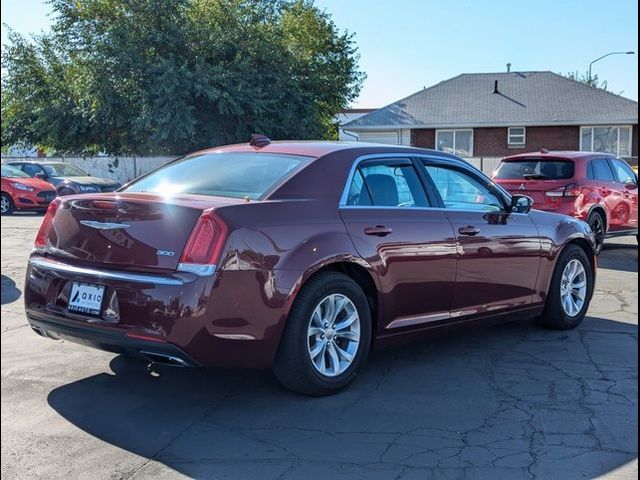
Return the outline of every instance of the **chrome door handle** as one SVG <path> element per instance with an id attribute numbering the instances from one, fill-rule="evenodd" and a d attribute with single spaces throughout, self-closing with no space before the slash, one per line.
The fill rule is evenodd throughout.
<path id="1" fill-rule="evenodd" d="M 392 233 L 392 229 L 383 225 L 376 225 L 376 226 L 364 228 L 364 233 L 367 235 L 383 237 L 388 235 Z"/>
<path id="2" fill-rule="evenodd" d="M 470 236 L 474 236 L 480 233 L 480 229 L 477 228 L 473 226 L 469 226 L 465 227 L 459 227 L 458 231 L 460 235 Z"/>

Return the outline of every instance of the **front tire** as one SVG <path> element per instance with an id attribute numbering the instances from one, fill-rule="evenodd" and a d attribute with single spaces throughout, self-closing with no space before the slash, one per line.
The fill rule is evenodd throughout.
<path id="1" fill-rule="evenodd" d="M 15 208 L 12 200 L 10 196 L 6 193 L 2 193 L 0 200 L 0 211 L 1 215 L 9 215 L 13 214 Z"/>
<path id="2" fill-rule="evenodd" d="M 566 330 L 574 328 L 580 324 L 585 316 L 593 294 L 594 284 L 594 273 L 588 257 L 584 250 L 576 245 L 570 245 L 565 248 L 557 262 L 547 297 L 545 308 L 541 316 L 536 319 L 537 324 L 546 328 L 561 330 Z"/>
<path id="3" fill-rule="evenodd" d="M 593 212 L 588 216 L 587 222 L 589 225 L 595 236 L 595 240 L 596 244 L 595 249 L 595 254 L 599 255 L 602 251 L 606 233 L 606 223 L 604 218 L 602 214 L 598 212 Z"/>
<path id="4" fill-rule="evenodd" d="M 336 272 L 321 272 L 312 277 L 302 288 L 295 301 L 290 312 L 273 369 L 278 380 L 287 388 L 296 392 L 314 396 L 330 395 L 339 392 L 351 383 L 364 365 L 370 349 L 372 330 L 371 312 L 366 296 L 358 284 L 349 276 Z"/>

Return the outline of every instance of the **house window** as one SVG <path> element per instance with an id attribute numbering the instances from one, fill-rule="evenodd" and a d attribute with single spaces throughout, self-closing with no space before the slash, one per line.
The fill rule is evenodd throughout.
<path id="1" fill-rule="evenodd" d="M 473 129 L 462 129 L 458 130 L 436 130 L 436 149 L 457 155 L 463 157 L 471 157 L 473 154 Z"/>
<path id="2" fill-rule="evenodd" d="M 595 127 L 581 127 L 580 144 L 580 150 L 611 153 L 620 156 L 631 156 L 631 136 L 632 134 L 630 126 L 597 126 Z"/>
<path id="3" fill-rule="evenodd" d="M 508 127 L 508 146 L 516 146 L 520 147 L 525 145 L 526 139 L 526 131 L 525 127 Z"/>

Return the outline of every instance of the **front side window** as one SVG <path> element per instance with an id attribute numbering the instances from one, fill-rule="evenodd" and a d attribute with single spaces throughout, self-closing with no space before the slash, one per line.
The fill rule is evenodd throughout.
<path id="1" fill-rule="evenodd" d="M 602 181 L 613 182 L 614 178 L 613 173 L 606 159 L 598 159 L 590 161 L 590 165 L 589 174 L 593 176 L 593 179 Z"/>
<path id="2" fill-rule="evenodd" d="M 42 169 L 38 165 L 32 164 L 23 164 L 21 167 L 24 172 L 28 175 L 33 177 L 34 176 L 39 173 L 44 173 Z"/>
<path id="3" fill-rule="evenodd" d="M 598 126 L 596 127 L 581 127 L 580 144 L 580 150 L 610 153 L 619 156 L 631 156 L 631 127 L 627 126 L 617 127 L 619 126 Z"/>
<path id="4" fill-rule="evenodd" d="M 458 210 L 482 211 L 495 212 L 504 210 L 504 206 L 498 197 L 486 186 L 476 179 L 466 173 L 450 168 L 438 166 L 425 165 L 425 168 L 441 198 L 445 207 Z"/>
<path id="5" fill-rule="evenodd" d="M 471 157 L 473 154 L 473 130 L 469 129 L 465 129 L 461 130 L 436 130 L 436 149 L 463 157 Z"/>
<path id="6" fill-rule="evenodd" d="M 352 206 L 414 207 L 421 207 L 428 206 L 428 202 L 422 186 L 412 165 L 408 164 L 381 164 L 377 162 L 372 165 L 362 165 L 356 172 L 351 183 L 346 204 Z"/>
<path id="7" fill-rule="evenodd" d="M 524 146 L 526 142 L 526 133 L 525 127 L 508 127 L 508 146 Z"/>
<path id="8" fill-rule="evenodd" d="M 637 183 L 637 178 L 635 174 L 628 164 L 621 160 L 615 159 L 611 161 L 613 167 L 615 175 L 619 183 L 626 184 L 633 184 Z"/>
<path id="9" fill-rule="evenodd" d="M 256 153 L 205 153 L 188 156 L 160 168 L 134 182 L 124 190 L 128 192 L 150 192 L 164 194 L 195 194 L 239 198 L 260 199 L 286 178 L 292 176 L 311 161 L 310 157 L 280 154 Z"/>

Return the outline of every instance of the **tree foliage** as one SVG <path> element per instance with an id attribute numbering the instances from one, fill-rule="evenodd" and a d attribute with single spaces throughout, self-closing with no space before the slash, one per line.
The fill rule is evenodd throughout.
<path id="1" fill-rule="evenodd" d="M 573 72 L 568 72 L 565 77 L 592 87 L 599 88 L 608 91 L 608 86 L 607 81 L 600 81 L 598 75 L 596 74 L 589 76 L 588 72 L 581 74 L 578 70 Z"/>
<path id="2" fill-rule="evenodd" d="M 52 33 L 28 39 L 11 32 L 8 44 L 3 46 L 2 63 L 6 72 L 2 80 L 2 145 L 28 143 L 74 153 L 180 153 L 201 147 L 246 140 L 252 132 L 266 133 L 273 138 L 325 138 L 330 135 L 333 117 L 358 95 L 364 76 L 358 69 L 358 53 L 351 34 L 339 31 L 327 13 L 315 7 L 311 0 L 52 0 L 54 19 Z"/>

